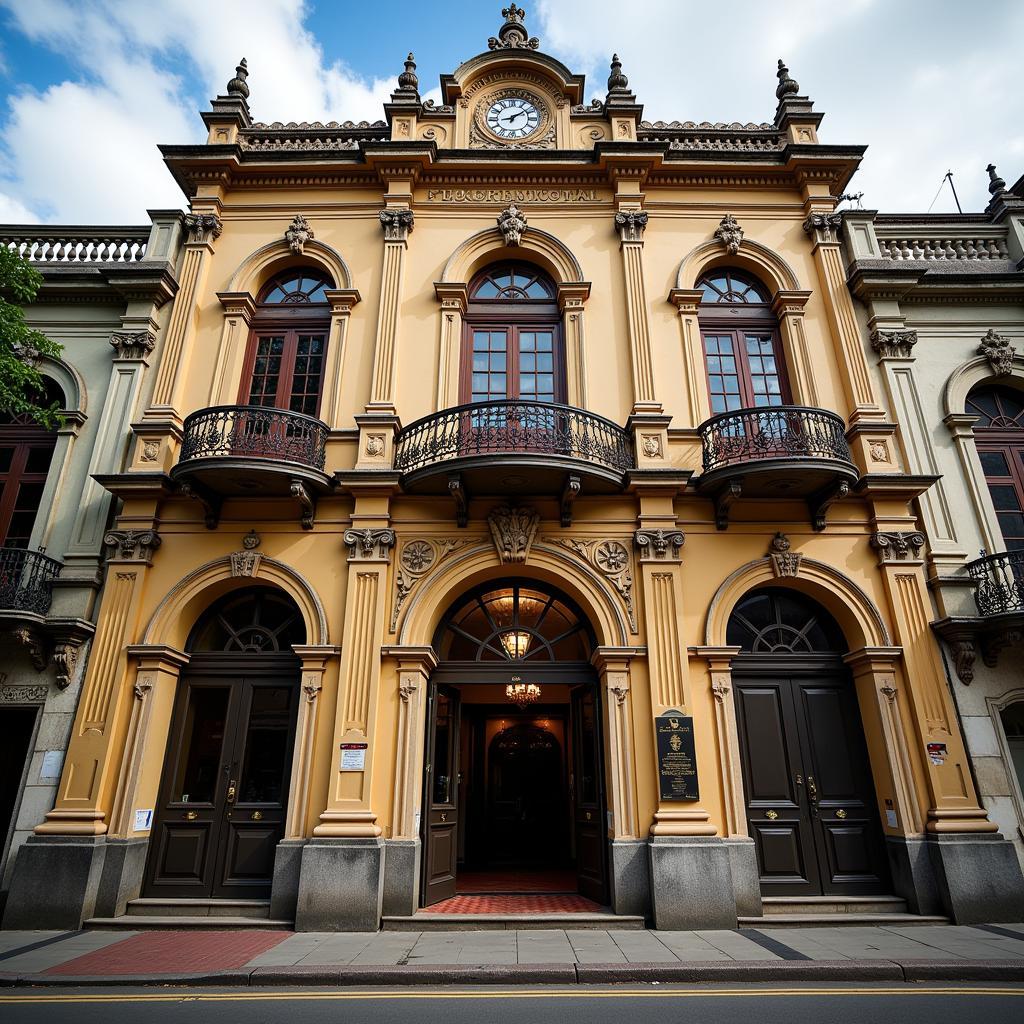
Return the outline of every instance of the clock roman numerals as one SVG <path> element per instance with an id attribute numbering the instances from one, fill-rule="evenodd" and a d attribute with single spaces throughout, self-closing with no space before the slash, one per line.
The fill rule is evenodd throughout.
<path id="1" fill-rule="evenodd" d="M 526 138 L 538 128 L 541 121 L 540 112 L 535 104 L 529 100 L 521 97 L 506 97 L 495 100 L 488 108 L 485 119 L 488 129 L 499 139 L 514 141 Z"/>

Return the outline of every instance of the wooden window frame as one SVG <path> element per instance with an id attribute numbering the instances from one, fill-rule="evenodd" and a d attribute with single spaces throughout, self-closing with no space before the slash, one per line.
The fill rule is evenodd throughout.
<path id="1" fill-rule="evenodd" d="M 0 485 L 0 546 L 6 546 L 11 519 L 16 507 L 18 494 L 23 483 L 45 484 L 51 468 L 57 440 L 57 432 L 49 431 L 40 425 L 23 423 L 0 424 L 0 433 L 5 446 L 13 449 L 10 469 L 3 472 L 3 481 Z M 49 457 L 45 471 L 25 472 L 30 452 L 44 447 L 48 448 Z M 32 531 L 25 541 L 25 548 L 29 546 Z"/>
<path id="2" fill-rule="evenodd" d="M 991 497 L 991 486 L 1011 486 L 1015 491 L 1022 515 L 1024 515 L 1024 427 L 1018 427 L 975 425 L 973 429 L 979 460 L 984 452 L 998 452 L 1003 454 L 1010 473 L 1005 476 L 994 476 L 987 474 L 982 463 L 982 474 Z M 999 510 L 994 509 L 996 525 L 1006 550 L 1010 550 L 1009 544 L 1010 540 L 1020 545 L 1012 550 L 1024 550 L 1024 540 L 1016 535 L 1009 539 L 1003 534 Z M 997 396 L 1001 388 L 983 386 L 974 390 L 968 399 L 978 392 L 990 391 Z"/>

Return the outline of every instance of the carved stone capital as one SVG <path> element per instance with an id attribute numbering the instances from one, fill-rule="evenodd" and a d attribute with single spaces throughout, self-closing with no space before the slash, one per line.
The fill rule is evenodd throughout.
<path id="1" fill-rule="evenodd" d="M 676 560 L 685 541 L 685 537 L 682 531 L 666 531 L 658 528 L 657 530 L 637 530 L 634 535 L 634 541 L 644 561 L 659 561 Z"/>
<path id="2" fill-rule="evenodd" d="M 614 221 L 621 242 L 642 242 L 644 233 L 648 222 L 649 216 L 646 211 L 620 211 L 615 214 Z"/>
<path id="3" fill-rule="evenodd" d="M 909 359 L 913 357 L 912 349 L 918 342 L 917 330 L 881 330 L 875 329 L 870 332 L 870 341 L 873 348 L 878 354 L 880 358 L 896 358 Z"/>
<path id="4" fill-rule="evenodd" d="M 790 551 L 791 542 L 785 534 L 780 531 L 774 535 L 768 554 L 771 560 L 774 574 L 777 578 L 786 577 L 796 577 L 799 573 L 802 558 L 802 554 Z"/>
<path id="5" fill-rule="evenodd" d="M 209 243 L 219 237 L 223 229 L 222 220 L 215 214 L 207 213 L 205 214 L 187 214 L 183 220 L 183 224 L 188 243 Z"/>
<path id="6" fill-rule="evenodd" d="M 413 231 L 415 218 L 412 209 L 387 209 L 380 211 L 379 216 L 385 235 L 385 241 L 405 242 Z"/>
<path id="7" fill-rule="evenodd" d="M 743 239 L 744 232 L 735 218 L 731 213 L 727 213 L 722 219 L 719 225 L 715 230 L 714 237 L 721 242 L 730 255 L 737 254 Z"/>
<path id="8" fill-rule="evenodd" d="M 112 333 L 108 343 L 115 349 L 115 360 L 138 360 L 143 359 L 155 349 L 156 340 L 153 332 L 146 331 L 116 331 Z"/>
<path id="9" fill-rule="evenodd" d="M 881 563 L 915 560 L 920 557 L 921 550 L 925 544 L 925 537 L 923 533 L 916 531 L 903 532 L 897 531 L 882 531 L 871 534 L 870 544 L 879 554 Z"/>
<path id="10" fill-rule="evenodd" d="M 303 215 L 297 214 L 283 235 L 291 252 L 297 255 L 302 255 L 306 243 L 315 237 L 313 230 Z"/>
<path id="11" fill-rule="evenodd" d="M 988 359 L 993 371 L 996 376 L 1009 376 L 1013 370 L 1013 361 L 1016 354 L 1015 349 L 1008 339 L 989 329 L 981 340 L 978 351 Z"/>
<path id="12" fill-rule="evenodd" d="M 515 204 L 510 204 L 495 220 L 507 247 L 517 247 L 521 244 L 523 235 L 527 227 L 527 219 Z"/>
<path id="13" fill-rule="evenodd" d="M 376 529 L 366 528 L 361 530 L 353 529 L 347 530 L 343 536 L 343 541 L 349 549 L 349 561 L 382 561 L 386 562 L 390 560 L 390 549 L 394 546 L 396 539 L 394 531 L 388 528 L 380 528 Z"/>
<path id="14" fill-rule="evenodd" d="M 841 215 L 837 213 L 812 213 L 803 221 L 803 228 L 815 244 L 832 243 L 838 243 L 838 233 L 842 219 Z"/>
<path id="15" fill-rule="evenodd" d="M 503 563 L 522 563 L 526 561 L 540 522 L 540 515 L 532 508 L 503 505 L 496 508 L 489 514 L 488 521 L 499 561 Z"/>
<path id="16" fill-rule="evenodd" d="M 153 554 L 162 542 L 160 536 L 153 530 L 138 531 L 132 530 L 109 530 L 104 538 L 104 544 L 108 549 L 108 559 L 141 561 L 148 565 L 151 564 Z"/>

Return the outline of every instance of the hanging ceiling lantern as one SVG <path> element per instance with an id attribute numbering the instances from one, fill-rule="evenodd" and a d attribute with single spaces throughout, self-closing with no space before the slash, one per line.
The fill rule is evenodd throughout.
<path id="1" fill-rule="evenodd" d="M 523 683 L 519 677 L 513 677 L 512 682 L 506 686 L 506 695 L 508 700 L 517 705 L 520 709 L 524 709 L 538 701 L 541 695 L 541 689 L 539 685 L 531 683 Z"/>
<path id="2" fill-rule="evenodd" d="M 500 635 L 500 642 L 510 660 L 520 660 L 525 657 L 529 649 L 531 638 L 530 633 L 524 630 L 508 630 Z"/>

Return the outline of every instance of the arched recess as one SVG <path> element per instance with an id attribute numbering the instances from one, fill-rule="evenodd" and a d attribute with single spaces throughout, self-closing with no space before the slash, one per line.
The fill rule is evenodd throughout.
<path id="1" fill-rule="evenodd" d="M 519 247 L 508 246 L 499 230 L 495 227 L 482 230 L 463 241 L 447 259 L 440 281 L 435 283 L 435 293 L 439 301 L 439 353 L 436 404 L 437 411 L 457 405 L 459 364 L 464 319 L 468 298 L 468 284 L 478 271 L 492 263 L 525 262 L 535 264 L 552 278 L 556 286 L 558 307 L 562 317 L 567 369 L 567 401 L 576 407 L 586 407 L 586 377 L 583 309 L 590 292 L 590 284 L 583 280 L 582 266 L 571 250 L 550 233 L 531 227 L 524 232 Z"/>
<path id="2" fill-rule="evenodd" d="M 975 511 L 983 546 L 988 553 L 1002 551 L 1004 547 L 1001 532 L 976 445 L 973 426 L 978 417 L 967 411 L 967 397 L 978 385 L 989 383 L 1024 391 L 1024 355 L 1014 353 L 1010 374 L 996 375 L 987 356 L 979 355 L 962 364 L 948 378 L 943 394 L 943 407 L 944 421 L 952 436 L 968 493 Z"/>
<path id="3" fill-rule="evenodd" d="M 146 628 L 142 641 L 144 645 L 165 645 L 183 650 L 191 629 L 202 613 L 213 601 L 232 590 L 245 588 L 256 582 L 274 586 L 286 593 L 295 601 L 303 617 L 307 645 L 325 646 L 330 643 L 326 616 L 319 596 L 305 578 L 290 566 L 264 555 L 252 576 L 233 576 L 230 557 L 213 560 L 195 569 L 171 589 L 155 610 Z"/>
<path id="4" fill-rule="evenodd" d="M 492 544 L 480 544 L 442 562 L 433 572 L 419 579 L 403 615 L 398 620 L 398 644 L 404 647 L 430 646 L 441 617 L 465 592 L 482 583 L 513 576 L 524 581 L 532 579 L 548 583 L 561 590 L 577 604 L 593 627 L 598 646 L 620 647 L 627 646 L 629 626 L 621 605 L 609 587 L 584 564 L 570 554 L 542 544 L 534 544 L 528 562 L 513 568 L 499 561 Z"/>
<path id="5" fill-rule="evenodd" d="M 75 367 L 65 361 L 50 357 L 42 357 L 36 369 L 45 376 L 52 378 L 62 390 L 64 397 L 63 411 L 67 420 L 74 421 L 75 425 L 81 425 L 86 417 L 88 396 L 84 379 Z"/>
<path id="6" fill-rule="evenodd" d="M 767 557 L 746 564 L 732 573 L 718 588 L 709 607 L 706 624 L 705 645 L 709 647 L 725 647 L 728 621 L 736 605 L 747 592 L 759 586 L 769 585 L 797 590 L 820 603 L 836 620 L 843 632 L 850 650 L 855 651 L 865 648 L 885 648 L 891 645 L 890 635 L 877 607 L 860 587 L 842 572 L 821 562 L 803 557 L 797 577 L 776 577 L 771 559 Z"/>
<path id="7" fill-rule="evenodd" d="M 774 294 L 779 291 L 799 291 L 801 287 L 798 277 L 790 265 L 777 253 L 760 243 L 749 239 L 743 239 L 736 254 L 731 254 L 715 239 L 699 244 L 683 257 L 677 272 L 675 287 L 679 289 L 694 289 L 697 281 L 706 271 L 722 266 L 735 266 L 745 270 L 762 280 Z"/>
<path id="8" fill-rule="evenodd" d="M 255 296 L 267 281 L 276 274 L 290 267 L 313 264 L 321 267 L 332 277 L 336 289 L 353 289 L 352 275 L 346 262 L 339 252 L 327 243 L 314 239 L 306 241 L 301 254 L 293 253 L 284 238 L 279 238 L 254 251 L 238 265 L 228 285 L 227 291 L 233 293 L 247 292 Z"/>

